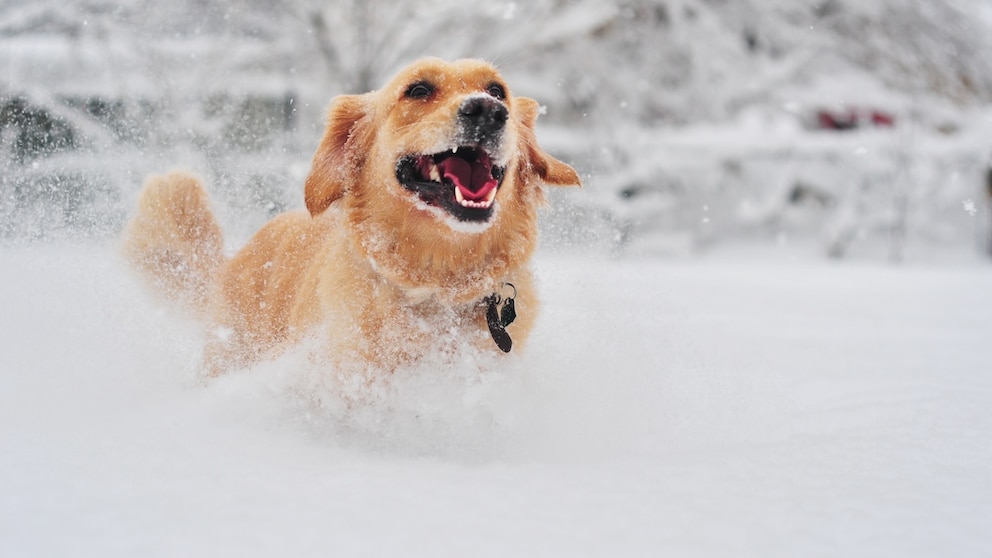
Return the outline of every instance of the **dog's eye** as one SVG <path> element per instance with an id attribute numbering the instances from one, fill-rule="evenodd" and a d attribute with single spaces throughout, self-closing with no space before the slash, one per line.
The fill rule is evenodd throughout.
<path id="1" fill-rule="evenodd" d="M 408 87 L 405 93 L 405 97 L 416 99 L 423 99 L 429 97 L 435 90 L 434 86 L 426 82 L 416 82 Z"/>
<path id="2" fill-rule="evenodd" d="M 493 97 L 499 100 L 504 100 L 506 96 L 506 92 L 503 86 L 497 83 L 491 83 L 487 89 L 487 93 Z"/>

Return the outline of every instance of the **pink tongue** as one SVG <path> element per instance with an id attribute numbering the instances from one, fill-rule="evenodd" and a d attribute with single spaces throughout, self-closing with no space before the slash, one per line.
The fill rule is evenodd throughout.
<path id="1" fill-rule="evenodd" d="M 473 201 L 483 200 L 499 183 L 492 175 L 490 166 L 480 161 L 471 163 L 458 157 L 449 157 L 439 163 L 438 168 L 443 177 L 449 178 L 461 192 L 465 199 Z"/>

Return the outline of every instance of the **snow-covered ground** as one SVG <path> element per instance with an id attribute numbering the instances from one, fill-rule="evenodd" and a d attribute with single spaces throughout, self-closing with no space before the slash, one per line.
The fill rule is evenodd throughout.
<path id="1" fill-rule="evenodd" d="M 777 261 L 741 256 L 671 261 L 621 260 L 542 254 L 538 266 L 545 306 L 528 351 L 483 372 L 470 354 L 455 368 L 419 367 L 369 391 L 364 401 L 347 411 L 325 392 L 323 405 L 312 404 L 314 367 L 301 352 L 214 381 L 197 377 L 198 339 L 196 328 L 161 307 L 138 288 L 107 245 L 0 246 L 0 556 L 102 556 L 982 556 L 992 545 L 992 266 L 976 261 L 898 267 L 853 262 Z"/>

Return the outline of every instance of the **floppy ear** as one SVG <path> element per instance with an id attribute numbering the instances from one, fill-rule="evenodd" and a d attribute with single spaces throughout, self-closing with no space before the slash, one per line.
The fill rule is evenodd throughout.
<path id="1" fill-rule="evenodd" d="M 315 216 L 326 210 L 329 205 L 343 196 L 357 176 L 363 165 L 368 143 L 371 127 L 368 123 L 368 100 L 366 95 L 340 95 L 333 100 L 328 110 L 327 125 L 322 139 L 314 155 L 311 170 L 305 182 L 305 203 L 311 215 Z"/>
<path id="2" fill-rule="evenodd" d="M 575 170 L 570 166 L 550 156 L 539 147 L 533 129 L 541 107 L 535 100 L 525 97 L 518 97 L 514 99 L 514 104 L 521 126 L 520 134 L 521 138 L 521 150 L 525 159 L 523 163 L 527 166 L 546 184 L 554 186 L 581 186 L 581 181 Z"/>

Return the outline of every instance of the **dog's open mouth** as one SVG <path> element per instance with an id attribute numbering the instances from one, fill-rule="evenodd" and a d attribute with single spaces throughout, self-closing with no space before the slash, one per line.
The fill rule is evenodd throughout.
<path id="1" fill-rule="evenodd" d="M 502 183 L 506 168 L 494 165 L 489 154 L 481 149 L 473 147 L 459 147 L 452 150 L 434 154 L 405 156 L 398 161 L 396 172 L 398 181 L 407 189 L 416 193 L 421 200 L 429 205 L 442 208 L 460 221 L 485 222 L 491 217 L 497 193 Z"/>

